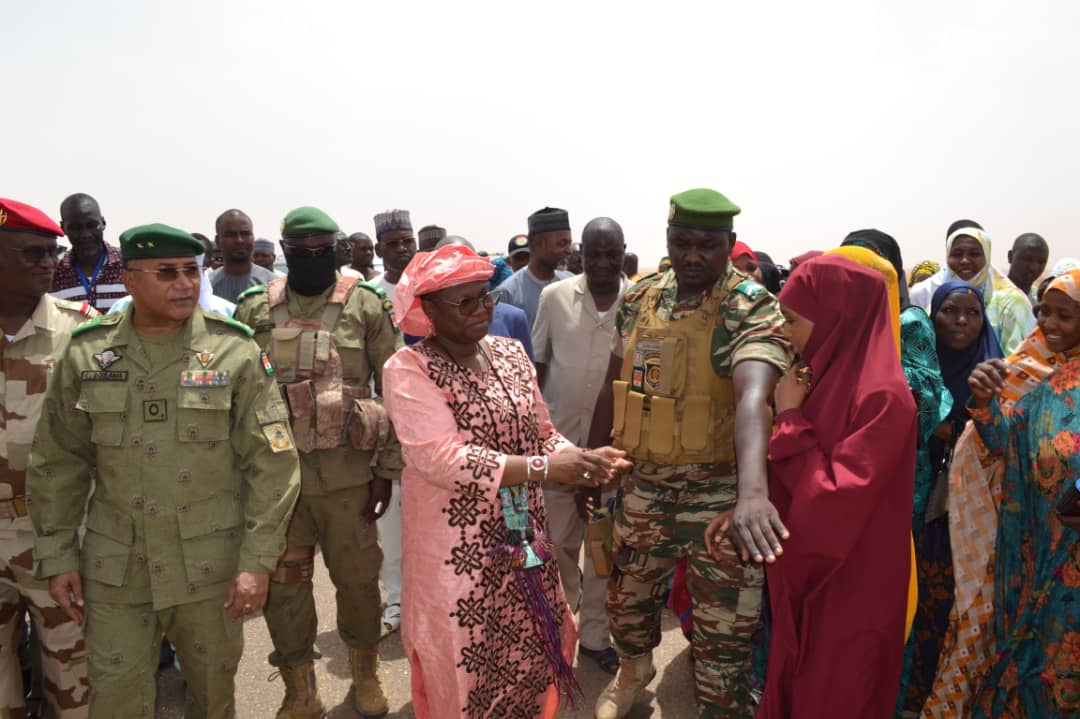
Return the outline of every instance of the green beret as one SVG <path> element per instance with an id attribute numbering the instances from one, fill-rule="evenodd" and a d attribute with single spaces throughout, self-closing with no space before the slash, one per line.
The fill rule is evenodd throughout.
<path id="1" fill-rule="evenodd" d="M 340 227 L 324 212 L 315 207 L 305 206 L 294 209 L 286 215 L 281 225 L 281 233 L 283 237 L 293 237 L 335 233 L 340 232 Z"/>
<path id="2" fill-rule="evenodd" d="M 159 223 L 130 228 L 122 233 L 119 239 L 122 259 L 191 257 L 205 253 L 205 245 L 188 232 Z"/>
<path id="3" fill-rule="evenodd" d="M 741 212 L 740 208 L 719 192 L 703 188 L 685 191 L 670 197 L 669 224 L 709 229 L 730 231 L 733 227 L 733 217 Z"/>

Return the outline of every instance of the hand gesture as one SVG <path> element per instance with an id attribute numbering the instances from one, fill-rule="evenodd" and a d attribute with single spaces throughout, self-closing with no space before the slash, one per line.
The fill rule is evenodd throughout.
<path id="1" fill-rule="evenodd" d="M 968 379 L 968 383 L 976 407 L 984 408 L 988 406 L 993 398 L 999 394 L 1004 389 L 1007 369 L 1006 363 L 1000 359 L 991 359 L 978 364 Z"/>

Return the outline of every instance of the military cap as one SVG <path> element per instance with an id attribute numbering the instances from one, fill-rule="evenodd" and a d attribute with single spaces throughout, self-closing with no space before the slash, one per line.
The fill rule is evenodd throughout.
<path id="1" fill-rule="evenodd" d="M 193 257 L 204 253 L 205 245 L 188 232 L 159 223 L 132 227 L 122 233 L 119 238 L 122 259 Z"/>
<path id="2" fill-rule="evenodd" d="M 546 207 L 528 216 L 528 231 L 530 236 L 542 233 L 565 230 L 571 230 L 567 211 L 558 208 Z"/>
<path id="3" fill-rule="evenodd" d="M 512 237 L 508 245 L 507 256 L 513 256 L 522 252 L 529 253 L 529 248 L 528 237 L 525 235 L 517 235 Z"/>
<path id="4" fill-rule="evenodd" d="M 41 210 L 21 202 L 5 198 L 0 198 L 0 231 L 26 232 L 56 237 L 64 234 L 63 230 Z"/>
<path id="5" fill-rule="evenodd" d="M 408 210 L 393 209 L 374 215 L 374 221 L 376 229 L 376 238 L 387 232 L 404 230 L 405 231 L 412 232 L 411 218 Z"/>
<path id="6" fill-rule="evenodd" d="M 323 211 L 311 206 L 302 206 L 289 212 L 282 221 L 281 228 L 282 237 L 301 237 L 305 236 L 336 233 L 340 231 L 339 226 Z"/>
<path id="7" fill-rule="evenodd" d="M 669 224 L 716 230 L 732 230 L 734 216 L 741 212 L 740 208 L 719 192 L 703 188 L 684 191 L 671 197 L 668 220 Z"/>

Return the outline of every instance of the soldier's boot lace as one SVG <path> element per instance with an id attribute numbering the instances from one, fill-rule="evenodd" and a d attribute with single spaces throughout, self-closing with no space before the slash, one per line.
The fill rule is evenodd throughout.
<path id="1" fill-rule="evenodd" d="M 595 719 L 621 719 L 628 714 L 640 692 L 648 685 L 656 673 L 652 660 L 652 652 L 640 655 L 622 657 L 618 673 L 598 698 L 595 707 Z"/>
<path id="2" fill-rule="evenodd" d="M 313 662 L 293 667 L 282 667 L 268 678 L 273 681 L 279 674 L 285 683 L 285 698 L 274 719 L 323 719 L 327 712 L 318 694 Z"/>
<path id="3" fill-rule="evenodd" d="M 349 658 L 353 681 L 354 697 L 354 705 L 357 712 L 363 716 L 373 719 L 385 716 L 389 710 L 389 705 L 379 673 L 379 660 L 377 648 L 359 649 L 349 647 Z"/>

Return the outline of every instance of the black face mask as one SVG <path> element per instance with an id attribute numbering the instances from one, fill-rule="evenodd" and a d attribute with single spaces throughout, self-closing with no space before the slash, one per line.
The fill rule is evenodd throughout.
<path id="1" fill-rule="evenodd" d="M 303 296 L 315 296 L 320 294 L 335 282 L 337 265 L 336 256 L 333 250 L 314 257 L 305 253 L 288 253 L 284 255 L 288 269 L 287 285 L 294 291 Z"/>

